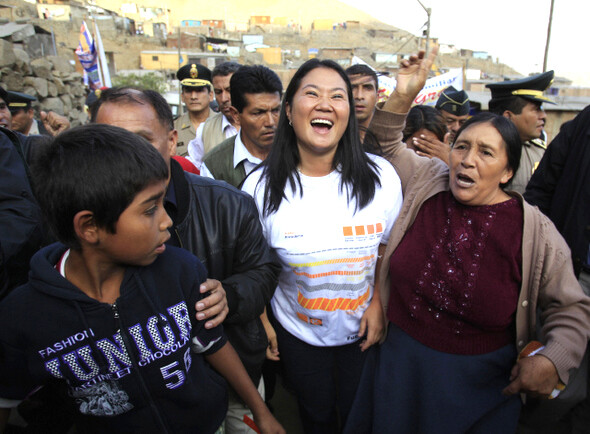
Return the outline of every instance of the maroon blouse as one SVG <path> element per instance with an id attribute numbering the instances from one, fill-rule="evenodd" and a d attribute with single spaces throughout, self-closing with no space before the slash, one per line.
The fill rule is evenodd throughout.
<path id="1" fill-rule="evenodd" d="M 438 351 L 457 354 L 481 354 L 493 351 L 513 341 L 513 324 L 521 283 L 523 209 L 515 197 L 498 204 L 475 207 L 462 205 L 454 199 L 451 192 L 442 192 L 432 197 L 423 204 L 415 220 L 390 259 L 391 294 L 388 309 L 388 319 L 418 341 Z"/>

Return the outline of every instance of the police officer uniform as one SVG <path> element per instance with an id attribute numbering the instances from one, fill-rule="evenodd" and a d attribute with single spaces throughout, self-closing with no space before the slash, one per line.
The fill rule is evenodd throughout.
<path id="1" fill-rule="evenodd" d="M 199 88 L 206 86 L 211 90 L 212 89 L 211 78 L 211 71 L 206 67 L 201 64 L 186 64 L 177 71 L 177 77 L 182 87 Z M 196 130 L 191 121 L 189 116 L 189 112 L 185 111 L 183 115 L 177 118 L 174 123 L 174 127 L 178 132 L 178 138 L 176 154 L 180 156 L 188 156 L 188 143 L 196 137 Z M 209 108 L 209 117 L 215 113 Z"/>
<path id="2" fill-rule="evenodd" d="M 20 112 L 20 110 L 28 111 L 31 107 L 33 102 L 38 100 L 35 97 L 22 92 L 8 91 L 8 107 L 13 117 Z M 29 135 L 43 135 L 50 136 L 49 132 L 45 128 L 42 122 L 32 119 L 32 122 L 27 131 L 20 131 L 24 134 Z"/>
<path id="3" fill-rule="evenodd" d="M 492 97 L 489 103 L 490 109 L 495 105 L 499 106 L 515 97 L 519 97 L 531 102 L 556 104 L 542 93 L 553 83 L 554 71 L 548 71 L 544 73 L 521 79 L 487 84 L 486 87 L 491 90 Z M 519 168 L 514 176 L 509 189 L 523 194 L 530 179 L 533 173 L 539 164 L 546 150 L 546 144 L 544 140 L 541 138 L 523 142 L 522 153 Z"/>

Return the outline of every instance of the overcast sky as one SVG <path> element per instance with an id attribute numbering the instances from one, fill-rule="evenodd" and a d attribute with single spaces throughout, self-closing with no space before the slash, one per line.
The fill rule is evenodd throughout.
<path id="1" fill-rule="evenodd" d="M 496 0 L 492 2 L 480 0 L 422 0 L 423 4 L 431 9 L 431 37 L 437 37 L 441 43 L 453 44 L 460 48 L 485 51 L 525 75 L 542 70 L 551 0 Z M 548 65 L 548 69 L 555 69 L 556 75 L 568 77 L 577 85 L 590 86 L 590 0 L 555 0 Z M 421 27 L 426 21 L 426 13 L 417 0 L 341 0 L 377 17 L 382 21 L 415 34 L 421 34 Z"/>

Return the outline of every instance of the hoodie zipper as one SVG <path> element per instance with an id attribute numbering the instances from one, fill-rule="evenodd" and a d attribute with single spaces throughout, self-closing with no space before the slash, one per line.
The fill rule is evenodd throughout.
<path id="1" fill-rule="evenodd" d="M 174 229 L 175 234 L 179 243 L 179 247 L 184 249 L 184 246 L 181 238 L 176 227 Z"/>
<path id="2" fill-rule="evenodd" d="M 169 430 L 161 415 L 159 410 L 140 371 L 140 369 L 129 348 L 131 348 L 128 337 L 124 331 L 124 328 L 120 316 L 119 309 L 116 302 L 111 305 L 113 315 L 119 326 L 118 332 L 119 332 L 127 352 L 134 368 L 136 370 L 140 385 L 148 399 L 148 401 L 157 421 L 160 425 L 163 433 L 169 433 Z"/>

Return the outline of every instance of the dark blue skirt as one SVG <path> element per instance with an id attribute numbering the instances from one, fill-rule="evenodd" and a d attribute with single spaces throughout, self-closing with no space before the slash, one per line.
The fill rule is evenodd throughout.
<path id="1" fill-rule="evenodd" d="M 516 361 L 517 353 L 514 345 L 508 345 L 496 351 L 480 355 L 459 355 L 440 352 L 425 346 L 412 338 L 393 324 L 389 324 L 387 339 L 373 356 L 367 360 L 355 401 L 344 432 L 354 434 L 371 433 L 430 434 L 491 433 L 515 433 L 521 406 L 519 394 L 509 397 L 502 395 L 502 391 L 509 383 L 510 372 Z"/>

